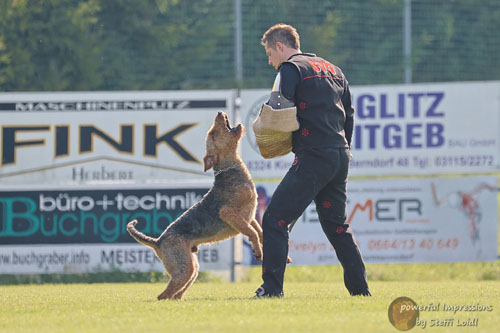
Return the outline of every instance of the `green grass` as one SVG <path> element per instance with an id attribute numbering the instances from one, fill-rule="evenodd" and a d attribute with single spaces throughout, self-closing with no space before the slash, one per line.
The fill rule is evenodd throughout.
<path id="1" fill-rule="evenodd" d="M 214 282 L 195 283 L 181 301 L 157 301 L 156 297 L 165 287 L 165 282 L 69 284 L 41 284 L 0 286 L 0 332 L 254 332 L 398 332 L 389 323 L 387 313 L 389 304 L 398 296 L 408 296 L 420 305 L 434 304 L 463 305 L 493 305 L 493 312 L 421 312 L 421 320 L 453 318 L 479 318 L 479 326 L 471 331 L 496 332 L 500 324 L 500 279 L 492 280 L 473 273 L 463 274 L 450 278 L 448 273 L 454 270 L 471 270 L 495 271 L 498 267 L 497 261 L 492 268 L 486 264 L 370 265 L 366 268 L 373 279 L 369 282 L 374 297 L 349 297 L 343 284 L 339 267 L 288 267 L 284 299 L 248 300 L 260 282 L 258 268 L 251 269 L 245 282 L 236 283 Z M 442 331 L 457 331 L 457 327 L 438 329 Z M 464 333 L 472 330 L 461 328 Z M 427 327 L 429 331 L 437 327 Z"/>
<path id="2" fill-rule="evenodd" d="M 367 265 L 368 280 L 373 281 L 410 281 L 414 280 L 423 281 L 459 280 L 472 281 L 500 280 L 500 260 L 494 262 L 446 263 L 392 264 Z M 158 272 L 148 273 L 126 273 L 119 271 L 85 274 L 53 274 L 31 275 L 0 275 L 0 285 L 61 283 L 65 284 L 76 283 L 134 282 L 163 282 L 166 278 L 163 273 Z M 286 277 L 288 282 L 342 282 L 342 268 L 339 264 L 334 266 L 288 266 Z M 251 267 L 242 282 L 252 282 L 256 284 L 260 282 L 260 267 Z M 220 278 L 205 272 L 200 272 L 197 282 L 222 282 Z"/>
<path id="3" fill-rule="evenodd" d="M 408 264 L 372 264 L 366 265 L 367 275 L 369 281 L 443 281 L 447 280 L 468 281 L 481 281 L 500 280 L 500 260 L 493 262 L 475 262 L 453 263 L 430 263 Z M 343 282 L 343 271 L 340 265 L 334 266 L 291 266 L 287 268 L 286 279 L 289 282 Z M 260 276 L 260 267 L 252 267 L 243 279 L 244 282 L 251 282 L 258 283 L 261 281 Z"/>

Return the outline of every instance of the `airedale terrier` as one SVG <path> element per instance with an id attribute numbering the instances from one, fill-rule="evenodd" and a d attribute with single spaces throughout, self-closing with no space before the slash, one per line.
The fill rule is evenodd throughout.
<path id="1" fill-rule="evenodd" d="M 196 280 L 199 269 L 199 263 L 196 255 L 199 245 L 219 242 L 241 233 L 249 238 L 256 258 L 262 260 L 262 228 L 255 219 L 255 214 L 257 202 L 257 193 L 249 172 L 237 151 L 239 142 L 245 131 L 244 127 L 240 124 L 232 128 L 225 113 L 219 112 L 206 136 L 206 154 L 204 158 L 204 171 L 214 168 L 215 180 L 211 189 L 204 195 L 202 199 L 169 225 L 163 233 L 156 239 L 145 235 L 136 230 L 137 219 L 128 223 L 127 230 L 138 242 L 153 248 L 157 256 L 162 262 L 171 279 L 166 288 L 157 299 L 181 299 L 188 287 Z"/>

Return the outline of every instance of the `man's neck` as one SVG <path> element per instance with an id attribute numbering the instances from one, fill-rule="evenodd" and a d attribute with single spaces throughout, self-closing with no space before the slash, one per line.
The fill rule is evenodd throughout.
<path id="1" fill-rule="evenodd" d="M 297 49 L 289 48 L 284 52 L 284 56 L 285 60 L 283 61 L 287 61 L 292 55 L 302 53 L 300 49 Z"/>

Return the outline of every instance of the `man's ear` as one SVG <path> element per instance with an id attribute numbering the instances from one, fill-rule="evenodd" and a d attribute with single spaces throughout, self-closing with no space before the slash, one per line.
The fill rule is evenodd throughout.
<path id="1" fill-rule="evenodd" d="M 215 163 L 215 159 L 214 157 L 210 155 L 206 155 L 203 159 L 204 161 L 204 172 L 205 172 L 213 167 Z"/>

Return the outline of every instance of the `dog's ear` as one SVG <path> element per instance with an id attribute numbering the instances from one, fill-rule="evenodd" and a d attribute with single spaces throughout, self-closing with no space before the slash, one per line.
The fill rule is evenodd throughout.
<path id="1" fill-rule="evenodd" d="M 234 129 L 234 133 L 235 133 L 240 137 L 246 132 L 245 128 L 240 124 L 238 124 Z"/>
<path id="2" fill-rule="evenodd" d="M 205 172 L 213 167 L 215 163 L 215 161 L 214 157 L 210 155 L 207 155 L 203 158 L 204 162 L 204 172 Z"/>

